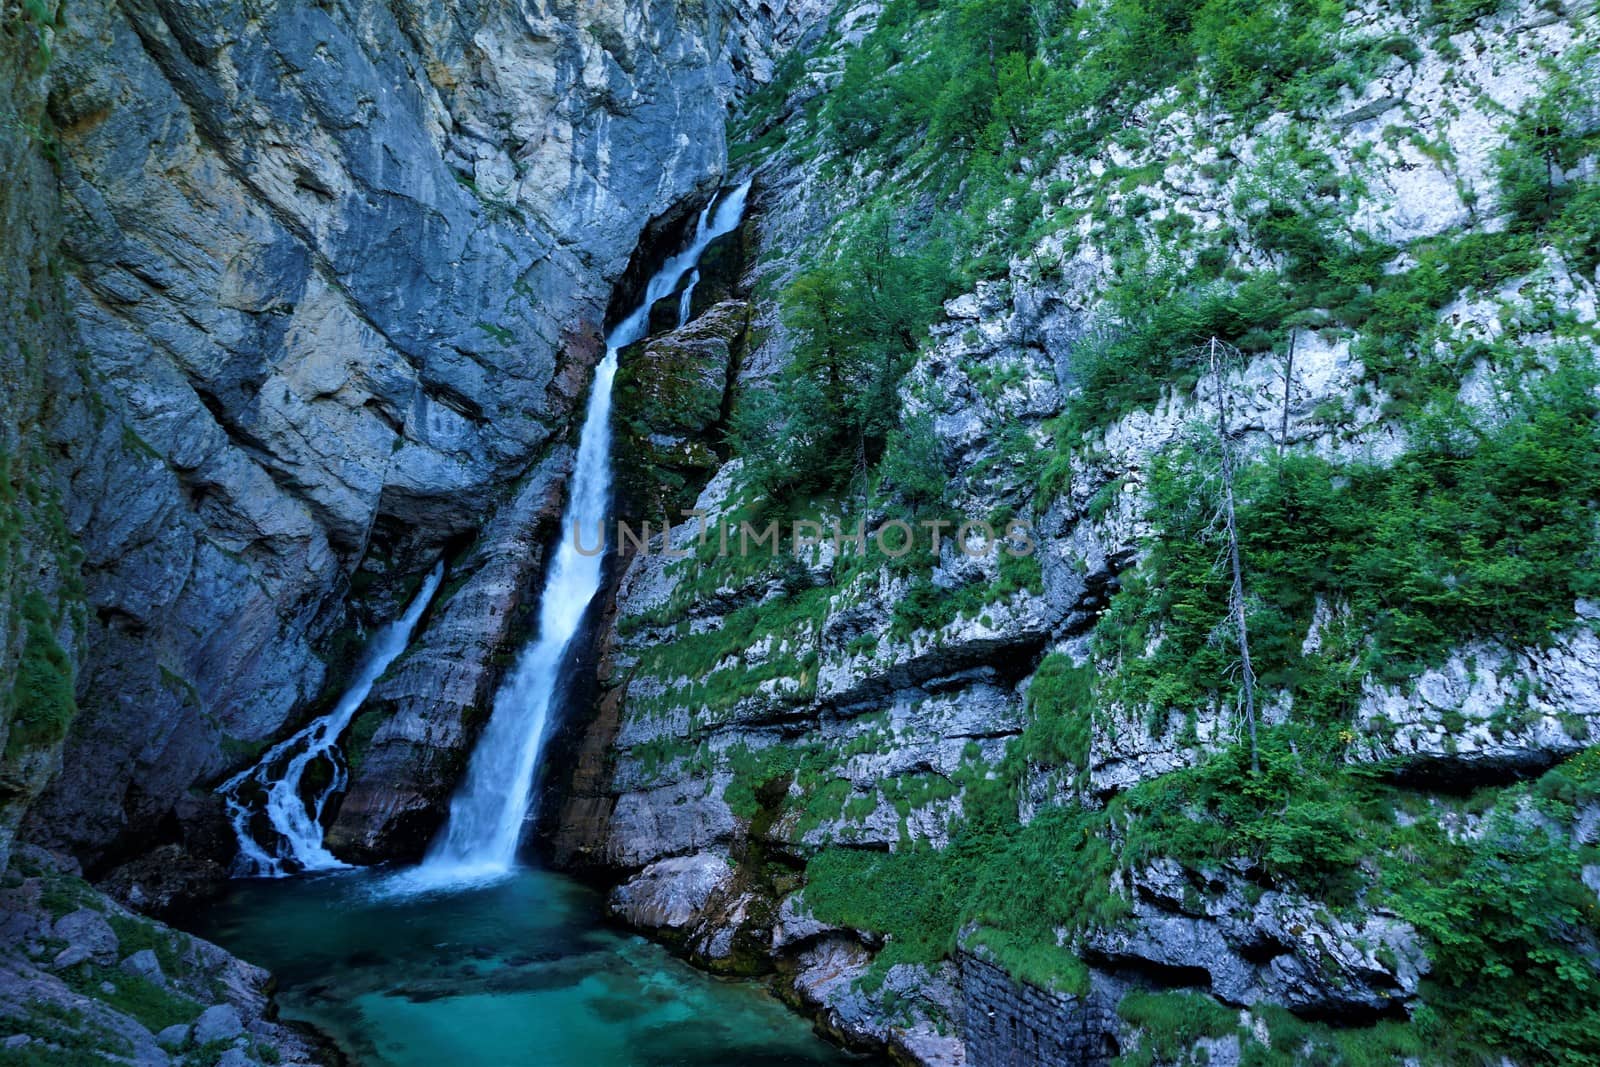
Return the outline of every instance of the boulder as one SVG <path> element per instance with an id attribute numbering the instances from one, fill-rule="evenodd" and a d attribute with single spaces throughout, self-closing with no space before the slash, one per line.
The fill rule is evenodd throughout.
<path id="1" fill-rule="evenodd" d="M 122 961 L 120 968 L 123 972 L 142 978 L 162 986 L 166 985 L 166 978 L 158 958 L 153 950 L 145 949 L 132 954 Z"/>
<path id="2" fill-rule="evenodd" d="M 203 1046 L 216 1041 L 230 1040 L 244 1033 L 244 1025 L 237 1008 L 231 1004 L 218 1004 L 206 1009 L 195 1022 L 193 1030 L 193 1038 L 196 1044 Z"/>
<path id="3" fill-rule="evenodd" d="M 180 1049 L 188 1042 L 192 1028 L 190 1024 L 178 1023 L 162 1029 L 155 1035 L 157 1044 L 169 1052 L 175 1052 Z"/>
<path id="4" fill-rule="evenodd" d="M 632 925 L 652 929 L 684 927 L 699 916 L 714 893 L 727 887 L 733 879 L 734 871 L 726 856 L 718 853 L 704 852 L 689 856 L 667 858 L 652 864 L 611 893 L 610 910 Z"/>
<path id="5" fill-rule="evenodd" d="M 119 941 L 114 931 L 101 913 L 87 908 L 82 908 L 58 919 L 53 928 L 53 937 L 68 944 L 53 959 L 52 966 L 60 971 L 84 962 L 106 965 L 115 962 Z"/>

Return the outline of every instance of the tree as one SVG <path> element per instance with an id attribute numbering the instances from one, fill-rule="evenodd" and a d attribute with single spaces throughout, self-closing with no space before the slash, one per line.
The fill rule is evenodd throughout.
<path id="1" fill-rule="evenodd" d="M 1522 221 L 1543 222 L 1555 214 L 1562 187 L 1563 173 L 1596 148 L 1596 136 L 1600 129 L 1600 108 L 1593 95 L 1600 90 L 1600 75 L 1582 67 L 1561 70 L 1552 78 L 1548 89 L 1521 112 L 1497 158 L 1503 206 Z"/>
<path id="2" fill-rule="evenodd" d="M 940 240 L 927 240 L 920 247 L 906 248 L 893 213 L 883 206 L 866 212 L 842 234 L 837 256 L 797 276 L 781 294 L 783 320 L 795 339 L 785 379 L 773 386 L 774 399 L 746 403 L 735 433 L 743 448 L 758 457 L 750 466 L 750 480 L 777 497 L 800 492 L 832 493 L 854 480 L 861 482 L 882 459 L 891 436 L 900 427 L 898 387 L 950 285 L 949 248 Z"/>
<path id="3" fill-rule="evenodd" d="M 1229 414 L 1228 391 L 1223 379 L 1224 366 L 1229 357 L 1242 358 L 1239 352 L 1211 337 L 1208 346 L 1208 360 L 1217 395 L 1217 434 L 1222 486 L 1222 511 L 1230 573 L 1230 610 L 1236 626 L 1241 668 L 1243 694 L 1250 741 L 1252 773 L 1259 775 L 1260 771 L 1255 702 L 1255 677 L 1250 656 L 1245 591 L 1235 504 L 1232 451 L 1229 439 Z"/>
<path id="4" fill-rule="evenodd" d="M 1293 384 L 1294 356 L 1298 330 L 1290 329 L 1284 368 L 1284 394 L 1278 444 L 1278 454 L 1281 462 L 1287 445 L 1289 418 Z"/>
<path id="5" fill-rule="evenodd" d="M 891 434 L 881 467 L 885 484 L 898 491 L 916 511 L 941 501 L 948 479 L 944 466 L 943 444 L 935 432 L 932 418 L 924 412 L 905 420 L 900 428 Z"/>

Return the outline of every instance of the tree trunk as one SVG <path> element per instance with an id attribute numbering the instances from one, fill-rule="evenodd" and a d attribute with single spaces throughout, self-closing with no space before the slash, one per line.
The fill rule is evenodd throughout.
<path id="1" fill-rule="evenodd" d="M 1227 405 L 1217 341 L 1213 336 L 1210 342 L 1210 358 L 1217 391 L 1218 430 L 1224 497 L 1224 511 L 1231 571 L 1231 609 L 1235 620 L 1240 651 L 1246 715 L 1250 741 L 1252 775 L 1260 775 L 1254 691 L 1255 680 L 1249 649 L 1243 578 L 1234 500 L 1232 460 L 1227 437 Z"/>
<path id="2" fill-rule="evenodd" d="M 1279 458 L 1282 459 L 1286 448 L 1293 377 L 1294 355 L 1298 330 L 1291 329 L 1284 373 L 1285 381 L 1284 396 L 1278 443 Z"/>

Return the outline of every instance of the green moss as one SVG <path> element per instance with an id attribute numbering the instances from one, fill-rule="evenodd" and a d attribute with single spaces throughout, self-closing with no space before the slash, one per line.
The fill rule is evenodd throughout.
<path id="1" fill-rule="evenodd" d="M 687 679 L 689 683 L 653 699 L 635 699 L 629 703 L 634 713 L 647 716 L 671 706 L 697 707 L 708 718 L 757 692 L 762 683 L 779 678 L 794 679 L 798 698 L 815 690 L 817 667 L 816 634 L 827 605 L 828 589 L 807 589 L 776 601 L 748 605 L 729 614 L 718 628 L 701 633 L 687 633 L 647 649 L 640 657 L 639 672 L 667 680 Z M 766 640 L 771 645 L 759 660 L 749 655 L 751 649 Z"/>
<path id="2" fill-rule="evenodd" d="M 143 976 L 125 973 L 115 968 L 81 964 L 66 975 L 68 984 L 81 994 L 92 997 L 115 1009 L 131 1016 L 153 1032 L 175 1024 L 191 1021 L 201 1013 L 202 1005 L 186 997 L 179 995 Z"/>
<path id="3" fill-rule="evenodd" d="M 1078 989 L 1083 971 L 1060 936 L 1117 921 L 1127 905 L 1111 888 L 1118 873 L 1165 856 L 1202 871 L 1241 857 L 1252 865 L 1248 894 L 1289 887 L 1336 909 L 1389 907 L 1418 923 L 1436 963 L 1415 1027 L 1387 1022 L 1346 1031 L 1263 1007 L 1272 1047 L 1243 1034 L 1246 1063 L 1471 1062 L 1487 1042 L 1531 1063 L 1593 1060 L 1594 917 L 1579 909 L 1581 848 L 1504 823 L 1529 799 L 1559 819 L 1600 790 L 1586 756 L 1525 787 L 1496 788 L 1464 802 L 1414 793 L 1347 761 L 1352 712 L 1366 680 L 1402 683 L 1470 639 L 1537 646 L 1572 624 L 1573 600 L 1598 595 L 1594 514 L 1600 491 L 1593 373 L 1582 353 L 1558 352 L 1558 370 L 1507 335 L 1491 345 L 1457 343 L 1438 313 L 1461 296 L 1483 296 L 1540 269 L 1545 241 L 1589 271 L 1600 258 L 1596 184 L 1555 192 L 1549 184 L 1547 121 L 1533 117 L 1504 176 L 1528 186 L 1509 230 L 1436 236 L 1400 249 L 1352 234 L 1346 216 L 1364 191 L 1292 132 L 1236 205 L 1237 232 L 1200 235 L 1185 217 L 1102 223 L 1094 239 L 1113 253 L 1121 279 L 1107 299 L 1115 325 L 1070 353 L 1077 392 L 1055 427 L 1058 454 L 1036 463 L 1033 441 L 1010 443 L 1047 500 L 1064 482 L 1083 434 L 1199 379 L 1191 347 L 1215 335 L 1255 354 L 1281 350 L 1290 327 L 1348 334 L 1370 380 L 1353 401 L 1405 419 L 1415 448 L 1388 468 L 1291 455 L 1241 472 L 1240 497 L 1252 640 L 1263 687 L 1293 698 L 1289 723 L 1263 731 L 1261 774 L 1237 745 L 1112 799 L 1105 810 L 1049 809 L 1025 827 L 1014 816 L 1025 766 L 1085 768 L 1095 714 L 1135 704 L 1198 749 L 1201 719 L 1235 700 L 1235 654 L 1220 623 L 1227 612 L 1204 455 L 1171 456 L 1150 478 L 1152 538 L 1096 631 L 1092 666 L 1047 656 L 1030 683 L 1027 731 L 991 780 L 971 783 L 948 849 L 902 842 L 891 854 L 826 846 L 807 865 L 807 897 L 820 917 L 891 935 L 877 965 L 944 957 L 961 934 L 1026 980 Z M 829 180 L 847 180 L 851 165 L 896 177 L 796 260 L 826 266 L 786 299 L 819 381 L 846 343 L 886 358 L 859 381 L 893 380 L 904 342 L 876 326 L 890 320 L 920 335 L 927 295 L 1005 270 L 1010 257 L 1093 203 L 1092 216 L 1139 215 L 1165 161 L 1046 191 L 1050 206 L 1082 199 L 1054 216 L 1032 187 L 1063 153 L 1103 157 L 1106 143 L 1146 144 L 1145 133 L 1121 128 L 1130 104 L 1166 90 L 1163 106 L 1248 123 L 1267 110 L 1323 109 L 1391 60 L 1416 61 L 1416 43 L 1386 34 L 1362 41 L 1344 3 L 1255 6 L 1217 0 L 1185 7 L 1116 0 L 1028 8 L 976 0 L 890 0 L 860 48 L 842 51 L 843 85 L 790 115 L 787 87 L 757 99 L 751 111 L 762 142 L 735 151 L 834 154 Z M 811 461 L 772 451 L 765 486 L 826 497 L 854 477 L 888 498 L 938 508 L 944 487 L 912 477 L 927 455 L 909 425 L 888 426 L 867 391 L 823 398 L 839 408 L 823 439 L 835 464 L 810 485 Z M 840 753 L 775 754 L 738 754 L 730 804 L 751 819 L 799 808 L 804 828 L 862 813 L 875 801 L 833 775 Z M 1121 1011 L 1151 1037 L 1127 1062 L 1180 1059 L 1198 1038 L 1238 1032 L 1238 1014 L 1201 995 L 1133 994 Z M 892 572 L 913 580 L 893 611 L 892 636 L 934 631 L 1006 594 L 1042 585 L 1035 562 L 1003 567 L 1000 582 L 946 591 L 910 563 Z M 681 638 L 652 667 L 698 678 L 743 642 L 787 626 L 742 621 L 734 642 Z M 1451 405 L 1465 372 L 1480 364 L 1503 369 L 1510 401 L 1493 424 Z M 898 279 L 867 281 L 866 222 L 916 202 L 889 233 Z M 901 815 L 959 785 L 929 774 L 879 785 Z M 1505 5 L 1468 0 L 1431 7 L 1433 26 L 1464 29 Z M 1440 828 L 1468 810 L 1491 820 L 1484 842 L 1460 841 Z M 974 363 L 966 374 L 990 398 L 1013 382 L 1006 365 Z M 742 564 L 681 585 L 667 623 Z M 1393 138 L 1443 160 L 1444 146 L 1397 126 Z M 1535 311 L 1557 336 L 1582 336 L 1557 314 Z M 1490 999 L 1507 974 L 1517 982 L 1494 1020 Z M 1089 506 L 1101 518 L 1123 489 L 1113 482 Z M 1334 430 L 1349 421 L 1342 404 L 1318 412 Z M 835 574 L 837 592 L 881 560 Z M 892 301 L 893 318 L 868 314 L 869 297 Z M 740 691 L 724 679 L 684 700 Z M 1274 267 L 1242 270 L 1235 247 Z M 856 311 L 825 329 L 819 319 L 845 306 Z M 1527 701 L 1494 720 L 1513 729 Z M 883 743 L 865 730 L 845 751 Z"/>
<path id="4" fill-rule="evenodd" d="M 1185 991 L 1153 992 L 1134 990 L 1125 995 L 1117 1005 L 1117 1013 L 1125 1022 L 1141 1031 L 1138 1050 L 1118 1058 L 1118 1067 L 1147 1067 L 1156 1063 L 1173 1064 L 1190 1062 L 1187 1056 L 1200 1038 L 1217 1038 L 1236 1033 L 1240 1029 L 1239 1012 L 1223 1005 L 1205 994 Z"/>
<path id="5" fill-rule="evenodd" d="M 1088 967 L 1067 947 L 1056 944 L 1053 938 L 1041 938 L 1036 931 L 1017 933 L 981 926 L 973 931 L 966 940 L 965 947 L 981 952 L 1018 980 L 1046 989 L 1082 996 L 1089 992 L 1090 978 Z"/>
<path id="6" fill-rule="evenodd" d="M 515 341 L 515 334 L 509 329 L 500 325 L 483 321 L 479 321 L 476 325 L 483 333 L 501 345 L 509 345 Z"/>
<path id="7" fill-rule="evenodd" d="M 23 597 L 21 606 L 24 640 L 11 693 L 13 713 L 4 755 L 8 761 L 20 760 L 30 752 L 53 747 L 61 742 L 77 712 L 75 693 L 75 669 L 69 657 L 56 638 L 54 614 L 45 599 L 36 592 L 30 592 Z"/>
<path id="8" fill-rule="evenodd" d="M 1454 1040 L 1430 1038 L 1423 1026 L 1387 1020 L 1369 1026 L 1343 1028 L 1300 1018 L 1277 1006 L 1257 1005 L 1251 1012 L 1266 1023 L 1271 1046 L 1249 1041 L 1242 1048 L 1241 1064 L 1250 1067 L 1285 1067 L 1306 1063 L 1325 1063 L 1351 1067 L 1386 1067 L 1398 1063 L 1411 1062 L 1448 1067 L 1467 1062 L 1490 1062 L 1479 1058 L 1478 1050 L 1460 1048 Z M 1425 1008 L 1419 1013 L 1423 1021 L 1431 1017 Z"/>
<path id="9" fill-rule="evenodd" d="M 1022 751 L 1031 762 L 1046 766 L 1087 767 L 1094 710 L 1094 691 L 1095 671 L 1092 665 L 1074 666 L 1069 658 L 1060 654 L 1051 654 L 1041 661 L 1031 680 L 1027 696 L 1029 720 L 1023 736 Z"/>
<path id="10" fill-rule="evenodd" d="M 377 731 L 387 719 L 387 713 L 376 707 L 368 707 L 360 711 L 351 723 L 340 743 L 350 770 L 353 774 L 364 762 L 370 752 L 372 741 Z"/>
<path id="11" fill-rule="evenodd" d="M 745 323 L 742 315 L 736 319 L 706 316 L 673 337 L 657 338 L 629 349 L 624 355 L 614 383 L 614 407 L 621 458 L 617 474 L 634 514 L 654 524 L 663 517 L 678 523 L 683 510 L 692 507 L 698 488 L 722 460 L 720 433 L 727 377 L 742 353 Z"/>

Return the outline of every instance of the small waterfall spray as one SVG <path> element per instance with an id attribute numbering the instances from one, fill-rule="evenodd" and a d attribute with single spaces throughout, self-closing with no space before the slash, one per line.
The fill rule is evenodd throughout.
<path id="1" fill-rule="evenodd" d="M 333 710 L 267 751 L 256 764 L 222 784 L 216 791 L 224 797 L 240 846 L 236 872 L 244 876 L 279 877 L 298 872 L 336 869 L 346 867 L 323 846 L 322 816 L 328 800 L 348 785 L 348 770 L 338 750 L 337 741 L 350 724 L 378 678 L 406 648 L 414 628 L 437 590 L 443 575 L 443 562 L 435 566 L 400 618 L 381 628 L 366 649 L 353 681 Z M 332 767 L 330 780 L 309 797 L 302 788 L 308 767 L 325 758 Z M 270 844 L 264 846 L 251 826 L 257 814 L 264 815 L 272 831 Z"/>
<path id="2" fill-rule="evenodd" d="M 700 277 L 698 269 L 691 272 L 689 279 L 682 292 L 680 297 L 677 322 L 679 328 L 687 324 L 691 316 L 693 294 Z"/>
<path id="3" fill-rule="evenodd" d="M 530 803 L 539 754 L 546 735 L 552 697 L 570 644 L 601 584 L 610 487 L 610 406 L 619 350 L 644 337 L 652 304 L 674 292 L 713 240 L 733 230 L 742 218 L 750 183 L 746 181 L 700 214 L 689 246 L 666 260 L 647 284 L 642 302 L 608 334 L 606 357 L 598 364 L 584 420 L 559 543 L 540 599 L 538 632 L 495 697 L 491 717 L 473 753 L 464 782 L 453 799 L 447 822 L 419 869 L 402 876 L 396 889 L 424 889 L 489 881 L 511 871 Z M 680 302 L 680 319 L 687 315 L 687 299 Z"/>

